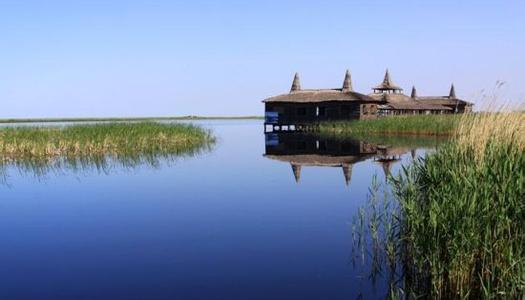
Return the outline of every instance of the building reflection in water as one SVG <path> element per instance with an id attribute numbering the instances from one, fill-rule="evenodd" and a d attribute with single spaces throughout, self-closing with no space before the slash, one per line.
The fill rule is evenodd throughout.
<path id="1" fill-rule="evenodd" d="M 265 135 L 265 152 L 264 156 L 269 159 L 290 163 L 296 183 L 301 180 L 301 172 L 303 167 L 330 167 L 341 168 L 346 185 L 349 185 L 352 177 L 352 166 L 356 163 L 366 160 L 372 159 L 381 165 L 386 177 L 391 173 L 392 165 L 399 161 L 403 154 L 410 153 L 414 159 L 417 155 L 415 146 L 410 145 L 406 146 L 391 146 L 387 143 L 376 142 L 370 142 L 353 138 L 337 138 L 329 136 L 321 136 L 313 134 L 297 133 L 269 133 Z"/>

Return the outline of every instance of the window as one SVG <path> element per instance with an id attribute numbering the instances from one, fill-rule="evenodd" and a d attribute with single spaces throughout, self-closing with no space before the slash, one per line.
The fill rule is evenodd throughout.
<path id="1" fill-rule="evenodd" d="M 316 140 L 316 148 L 317 150 L 326 151 L 327 148 L 326 141 L 322 141 Z"/>
<path id="2" fill-rule="evenodd" d="M 326 110 L 326 108 L 324 107 L 317 107 L 316 110 L 316 116 L 325 116 Z"/>

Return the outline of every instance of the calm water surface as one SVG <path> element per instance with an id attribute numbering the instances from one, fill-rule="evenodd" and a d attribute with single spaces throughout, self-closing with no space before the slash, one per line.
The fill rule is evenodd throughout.
<path id="1" fill-rule="evenodd" d="M 401 161 L 381 163 L 377 154 L 371 152 L 369 144 L 360 142 L 339 143 L 329 140 L 277 135 L 264 136 L 260 121 L 203 121 L 196 122 L 212 129 L 219 139 L 212 151 L 200 155 L 152 165 L 146 164 L 132 167 L 112 166 L 101 170 L 87 168 L 77 171 L 66 168 L 35 172 L 32 168 L 4 167 L 1 172 L 0 200 L 0 299 L 355 299 L 361 295 L 366 299 L 383 298 L 388 288 L 382 283 L 372 284 L 363 268 L 352 261 L 352 221 L 358 208 L 363 206 L 373 175 L 382 181 L 387 171 L 396 172 L 402 163 L 410 163 L 415 155 L 423 155 L 425 150 L 401 146 L 384 155 L 400 157 Z"/>

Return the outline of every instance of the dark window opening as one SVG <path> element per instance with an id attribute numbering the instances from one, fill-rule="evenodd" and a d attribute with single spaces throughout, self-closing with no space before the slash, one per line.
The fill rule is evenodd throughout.
<path id="1" fill-rule="evenodd" d="M 325 116 L 326 112 L 326 108 L 324 107 L 317 107 L 316 110 L 316 115 L 319 116 Z"/>
<path id="2" fill-rule="evenodd" d="M 301 107 L 297 109 L 297 115 L 303 116 L 306 115 L 306 108 L 302 107 Z"/>
<path id="3" fill-rule="evenodd" d="M 326 141 L 319 141 L 319 144 L 318 149 L 321 151 L 325 151 L 327 150 L 327 146 Z"/>

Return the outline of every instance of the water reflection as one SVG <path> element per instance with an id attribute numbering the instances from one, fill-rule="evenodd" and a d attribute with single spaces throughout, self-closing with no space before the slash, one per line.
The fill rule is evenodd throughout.
<path id="1" fill-rule="evenodd" d="M 219 140 L 212 153 L 197 152 L 197 159 L 183 159 L 194 154 L 161 157 L 157 153 L 150 156 L 70 161 L 22 162 L 3 165 L 14 188 L 0 188 L 0 234 L 6 247 L 0 248 L 0 299 L 40 299 L 42 294 L 54 299 L 102 298 L 121 299 L 354 299 L 382 299 L 390 287 L 381 280 L 374 286 L 368 271 L 374 266 L 367 257 L 365 270 L 358 261 L 353 265 L 352 218 L 368 203 L 366 198 L 373 173 L 383 177 L 379 158 L 400 158 L 392 149 L 417 149 L 416 156 L 424 155 L 426 149 L 433 148 L 438 142 L 433 138 L 367 137 L 341 140 L 333 137 L 319 138 L 319 149 L 326 140 L 326 152 L 317 151 L 317 138 L 297 136 L 297 142 L 303 141 L 312 151 L 299 150 L 296 145 L 282 145 L 285 140 L 293 141 L 291 134 L 278 139 L 262 136 L 260 120 L 250 121 L 206 121 L 199 124 L 212 129 Z M 269 160 L 270 154 L 278 157 L 311 154 L 335 161 L 332 167 L 304 166 L 300 186 L 295 183 L 290 160 Z M 404 155 L 402 161 L 392 161 L 392 174 L 403 163 L 410 162 L 409 155 Z M 54 177 L 36 185 L 34 179 L 19 174 Z M 346 175 L 339 157 L 352 157 Z M 343 152 L 348 147 L 358 147 L 362 143 L 376 148 Z M 372 253 L 371 243 L 366 239 L 363 249 Z M 351 179 L 351 188 L 345 187 L 346 178 Z M 81 181 L 71 174 L 83 175 Z M 329 152 L 333 144 L 340 148 Z M 110 173 L 101 177 L 96 173 Z"/>
<path id="2" fill-rule="evenodd" d="M 404 137 L 343 137 L 302 133 L 267 133 L 265 137 L 265 157 L 290 164 L 296 182 L 300 182 L 302 167 L 326 167 L 341 168 L 345 184 L 349 186 L 352 176 L 352 168 L 354 164 L 367 160 L 372 160 L 382 167 L 385 177 L 391 174 L 393 165 L 400 161 L 402 155 L 409 153 L 414 158 L 418 157 L 417 149 L 424 148 L 435 148 L 437 144 L 441 143 L 445 140 L 429 137 L 424 138 Z"/>
<path id="3" fill-rule="evenodd" d="M 196 147 L 190 147 L 175 153 L 171 152 L 156 152 L 136 154 L 120 155 L 100 155 L 78 156 L 69 157 L 65 156 L 35 159 L 23 159 L 13 160 L 0 157 L 0 184 L 5 185 L 9 185 L 9 178 L 14 174 L 32 177 L 39 181 L 51 176 L 65 175 L 70 174 L 78 175 L 94 173 L 107 175 L 124 171 L 132 171 L 142 168 L 153 169 L 157 169 L 163 166 L 172 166 L 179 160 L 185 158 L 194 157 L 211 151 L 213 147 L 213 142 Z"/>

